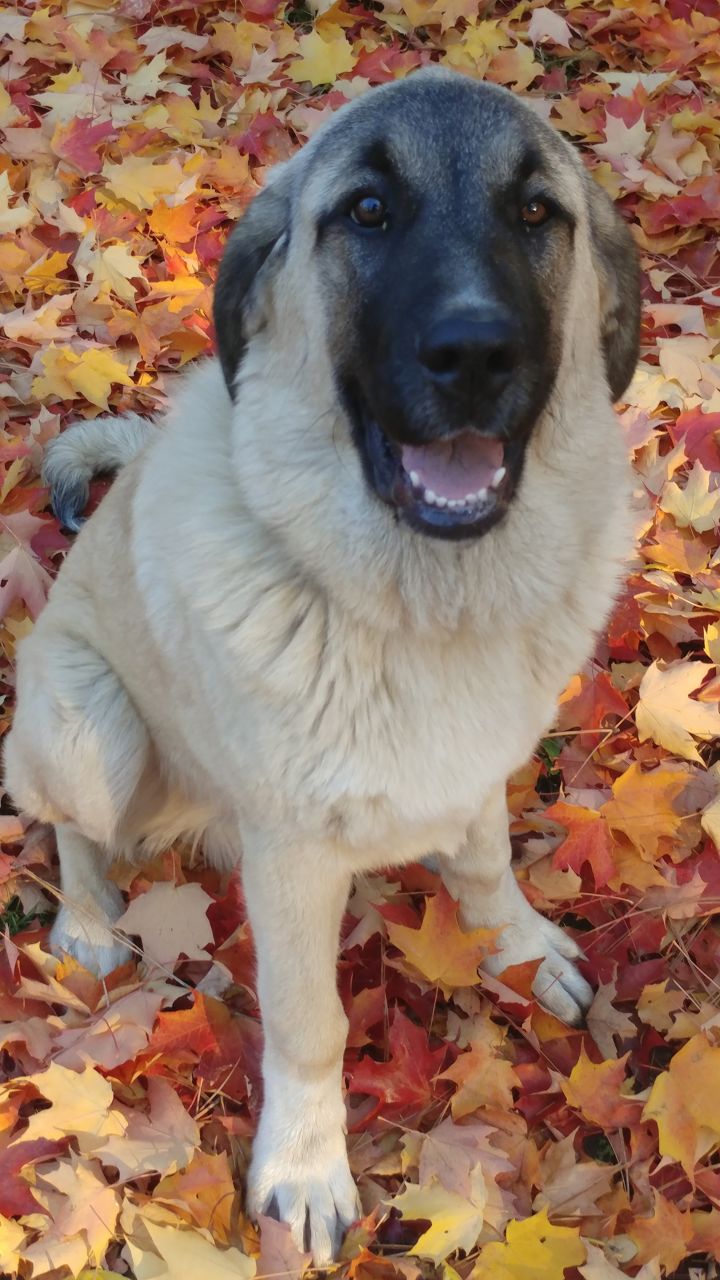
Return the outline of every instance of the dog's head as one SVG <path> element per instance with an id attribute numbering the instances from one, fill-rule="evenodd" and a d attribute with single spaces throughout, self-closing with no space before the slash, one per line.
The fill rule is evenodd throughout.
<path id="1" fill-rule="evenodd" d="M 605 382 L 607 399 L 622 396 L 637 359 L 639 319 L 638 269 L 631 236 L 604 193 L 588 178 L 571 147 L 525 104 L 503 88 L 432 70 L 371 92 L 339 112 L 298 155 L 275 172 L 234 233 L 223 262 L 216 292 L 215 319 L 222 369 L 233 398 L 257 376 L 298 382 L 298 396 L 317 405 L 316 425 L 302 430 L 331 431 L 338 448 L 352 442 L 371 494 L 414 530 L 443 539 L 475 538 L 484 533 L 507 511 L 519 487 L 529 441 L 545 415 L 569 349 L 588 359 L 587 378 Z M 587 293 L 579 323 L 589 330 L 585 347 L 568 334 L 568 300 L 580 281 Z"/>

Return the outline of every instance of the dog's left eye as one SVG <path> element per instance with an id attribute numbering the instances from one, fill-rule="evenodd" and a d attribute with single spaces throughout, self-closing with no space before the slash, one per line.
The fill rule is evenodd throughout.
<path id="1" fill-rule="evenodd" d="M 374 195 L 365 195 L 355 201 L 350 210 L 350 218 L 359 226 L 372 229 L 381 229 L 385 227 L 387 220 L 387 207 L 381 199 Z"/>
<path id="2" fill-rule="evenodd" d="M 534 227 L 539 226 L 546 222 L 551 216 L 551 211 L 547 204 L 539 199 L 532 199 L 523 206 L 520 212 L 521 221 L 527 226 Z"/>

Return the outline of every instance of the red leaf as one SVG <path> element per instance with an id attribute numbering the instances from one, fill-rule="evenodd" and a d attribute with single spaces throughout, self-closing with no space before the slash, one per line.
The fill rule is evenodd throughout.
<path id="1" fill-rule="evenodd" d="M 395 1009 L 388 1035 L 389 1061 L 379 1063 L 368 1056 L 364 1057 L 353 1070 L 350 1086 L 352 1092 L 369 1094 L 379 1099 L 384 1109 L 412 1108 L 416 1110 L 423 1110 L 433 1099 L 432 1080 L 439 1074 L 445 1058 L 446 1048 L 443 1044 L 438 1049 L 430 1050 L 428 1032 L 409 1020 L 400 1010 Z"/>

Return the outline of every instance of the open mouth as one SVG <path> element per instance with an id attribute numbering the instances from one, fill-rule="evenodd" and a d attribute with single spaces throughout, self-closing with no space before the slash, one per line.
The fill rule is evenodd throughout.
<path id="1" fill-rule="evenodd" d="M 496 438 L 468 427 L 426 444 L 402 444 L 391 439 L 373 418 L 354 416 L 356 442 L 359 448 L 368 480 L 380 499 L 395 510 L 400 518 L 417 530 L 437 537 L 456 539 L 477 537 L 488 531 L 504 514 L 515 487 L 519 458 L 510 456 L 510 447 Z"/>

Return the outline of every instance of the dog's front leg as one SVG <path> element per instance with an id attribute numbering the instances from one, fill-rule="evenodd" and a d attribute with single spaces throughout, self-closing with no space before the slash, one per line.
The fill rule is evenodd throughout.
<path id="1" fill-rule="evenodd" d="M 342 1064 L 348 1024 L 336 988 L 336 964 L 339 929 L 350 886 L 350 875 L 332 848 L 277 847 L 274 841 L 244 836 L 243 881 L 257 955 L 259 997 L 264 1031 L 263 1079 L 264 1101 L 248 1178 L 248 1207 L 252 1215 L 273 1210 L 289 1225 L 298 1248 L 311 1248 L 317 1267 L 330 1263 L 338 1247 L 344 1228 L 359 1216 L 359 1202 L 347 1160 L 342 1082 Z"/>
<path id="2" fill-rule="evenodd" d="M 490 973 L 499 974 L 506 966 L 542 957 L 533 986 L 535 996 L 556 1016 L 570 1025 L 581 1025 L 594 994 L 573 963 L 582 954 L 575 942 L 560 928 L 540 915 L 526 900 L 513 874 L 505 792 L 502 786 L 491 794 L 479 818 L 469 829 L 466 842 L 457 855 L 440 857 L 440 872 L 450 893 L 459 902 L 461 922 L 465 928 L 502 927 L 500 952 L 490 957 L 483 967 Z"/>

